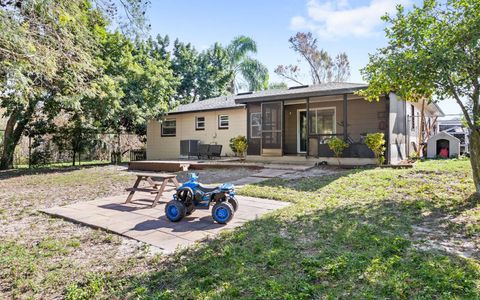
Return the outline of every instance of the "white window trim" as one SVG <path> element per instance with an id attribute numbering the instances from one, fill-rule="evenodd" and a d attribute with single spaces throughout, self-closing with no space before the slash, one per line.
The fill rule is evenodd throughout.
<path id="1" fill-rule="evenodd" d="M 228 129 L 229 127 L 229 115 L 218 115 L 218 128 L 221 129 Z M 221 120 L 222 117 L 227 117 L 227 124 L 226 126 L 221 124 L 222 123 Z"/>
<path id="2" fill-rule="evenodd" d="M 300 151 L 300 112 L 302 111 L 306 111 L 306 109 L 298 109 L 297 112 L 297 153 L 307 153 L 304 151 Z M 322 107 L 320 108 L 313 108 L 309 109 L 310 112 L 314 111 L 316 112 L 322 110 L 334 110 L 333 119 L 333 133 L 331 134 L 336 134 L 336 107 Z M 307 132 L 307 139 L 309 138 L 310 132 Z M 307 122 L 309 122 L 309 117 L 307 113 Z M 309 129 L 307 125 L 307 130 Z"/>
<path id="3" fill-rule="evenodd" d="M 195 130 L 205 130 L 206 124 L 206 118 L 203 116 L 196 116 L 195 119 Z M 202 118 L 203 118 L 203 127 L 199 127 L 199 120 L 197 119 Z"/>
<path id="4" fill-rule="evenodd" d="M 253 138 L 261 138 L 262 136 L 262 124 L 260 124 L 260 131 L 259 129 L 260 134 L 257 136 L 253 136 L 252 134 L 253 130 L 252 130 L 254 126 L 253 125 L 252 120 L 252 116 L 253 114 L 257 114 L 260 115 L 260 122 L 262 121 L 261 118 L 262 113 L 260 112 L 254 112 L 250 113 L 250 137 Z"/>
<path id="5" fill-rule="evenodd" d="M 170 119 L 165 119 L 163 123 L 162 121 L 161 128 L 161 136 L 164 137 L 172 137 L 176 136 L 176 119 L 172 119 L 174 118 Z M 164 134 L 164 131 L 163 131 L 165 127 L 164 124 L 167 121 L 175 121 L 175 134 Z M 174 128 L 172 127 L 166 127 L 169 128 Z"/>

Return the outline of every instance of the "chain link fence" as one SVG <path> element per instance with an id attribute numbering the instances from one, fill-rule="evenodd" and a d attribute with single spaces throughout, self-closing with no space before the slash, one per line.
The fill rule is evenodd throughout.
<path id="1" fill-rule="evenodd" d="M 14 168 L 38 167 L 56 165 L 71 165 L 73 166 L 89 164 L 101 164 L 112 163 L 116 164 L 133 160 L 142 160 L 146 158 L 145 143 L 145 137 L 127 133 L 91 132 L 82 132 L 77 138 L 62 138 L 55 134 L 33 135 L 23 135 L 15 149 L 13 162 Z M 0 150 L 3 150 L 4 136 L 5 130 L 0 128 Z"/>

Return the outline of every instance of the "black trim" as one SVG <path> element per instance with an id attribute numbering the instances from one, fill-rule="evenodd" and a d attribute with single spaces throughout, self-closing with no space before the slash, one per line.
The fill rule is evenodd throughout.
<path id="1" fill-rule="evenodd" d="M 343 97 L 343 137 L 344 141 L 347 141 L 348 139 L 348 94 L 344 94 Z M 336 110 L 335 113 L 336 115 Z"/>
<path id="2" fill-rule="evenodd" d="M 309 154 L 310 142 L 310 98 L 309 96 L 306 100 L 306 116 L 307 120 L 306 129 L 307 130 L 306 135 L 306 147 L 305 158 L 308 158 Z"/>
<path id="3" fill-rule="evenodd" d="M 284 111 L 285 106 L 285 102 L 286 101 L 282 100 L 282 116 L 281 114 L 282 122 L 282 134 L 281 138 L 282 138 L 281 145 L 281 149 L 282 157 L 285 153 L 285 144 L 284 146 L 285 140 L 285 109 Z M 296 127 L 296 124 L 295 125 Z"/>
<path id="4" fill-rule="evenodd" d="M 386 120 L 387 125 L 386 123 L 385 135 L 386 149 L 385 148 L 386 154 L 386 162 L 387 164 L 391 164 L 391 154 L 390 147 L 391 149 L 390 140 L 390 98 L 388 94 L 385 94 L 386 110 L 386 115 L 387 113 Z"/>

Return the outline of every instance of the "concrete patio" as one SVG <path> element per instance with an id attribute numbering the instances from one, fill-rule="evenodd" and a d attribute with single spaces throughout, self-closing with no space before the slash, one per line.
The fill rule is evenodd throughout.
<path id="1" fill-rule="evenodd" d="M 267 213 L 280 208 L 287 207 L 289 203 L 271 200 L 238 196 L 239 208 L 231 222 L 225 225 L 214 223 L 209 210 L 197 210 L 191 215 L 176 223 L 170 222 L 165 216 L 164 210 L 166 202 L 170 200 L 173 192 L 164 194 L 156 207 L 152 208 L 151 203 L 154 196 L 142 193 L 135 196 L 132 203 L 125 204 L 126 195 L 105 198 L 58 207 L 49 208 L 41 211 L 50 215 L 63 218 L 96 228 L 104 229 L 151 245 L 160 249 L 165 253 L 170 253 L 179 247 L 184 247 L 214 236 L 222 231 L 238 227 Z"/>

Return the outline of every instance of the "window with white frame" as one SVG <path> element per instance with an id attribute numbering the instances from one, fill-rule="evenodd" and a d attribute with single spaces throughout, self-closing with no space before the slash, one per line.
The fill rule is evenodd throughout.
<path id="1" fill-rule="evenodd" d="M 336 129 L 335 126 L 335 108 L 329 109 L 313 109 L 309 111 L 310 125 L 310 134 L 334 134 Z"/>
<path id="2" fill-rule="evenodd" d="M 253 138 L 261 138 L 262 123 L 261 122 L 261 112 L 257 112 L 255 113 L 251 113 L 250 116 L 250 137 Z"/>
<path id="3" fill-rule="evenodd" d="M 162 122 L 161 131 L 161 135 L 164 136 L 168 137 L 169 136 L 176 136 L 176 120 L 174 119 L 167 119 Z"/>
<path id="4" fill-rule="evenodd" d="M 218 118 L 218 128 L 221 129 L 228 129 L 229 127 L 229 116 L 227 115 L 219 115 Z"/>
<path id="5" fill-rule="evenodd" d="M 196 130 L 205 130 L 205 117 L 196 117 L 195 120 L 195 126 Z"/>

